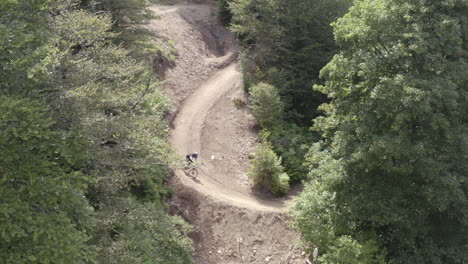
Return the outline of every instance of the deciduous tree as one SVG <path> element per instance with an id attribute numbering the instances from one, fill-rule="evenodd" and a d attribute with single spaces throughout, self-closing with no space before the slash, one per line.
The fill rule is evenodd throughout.
<path id="1" fill-rule="evenodd" d="M 58 133 L 52 130 L 53 121 L 46 116 L 46 108 L 37 102 L 12 96 L 0 96 L 0 234 L 0 260 L 4 263 L 53 263 L 59 261 L 70 263 L 87 263 L 94 260 L 96 253 L 95 248 L 87 244 L 93 224 L 92 211 L 84 195 L 88 184 L 91 180 L 89 176 L 85 175 L 80 169 L 84 160 L 82 149 L 78 140 L 64 138 Z"/>
<path id="2" fill-rule="evenodd" d="M 320 106 L 326 115 L 315 120 L 315 128 L 323 132 L 324 140 L 311 149 L 309 157 L 312 182 L 298 201 L 296 208 L 296 224 L 309 245 L 317 245 L 324 254 L 340 254 L 341 243 L 346 235 L 361 246 L 377 243 L 381 250 L 374 251 L 374 257 L 386 252 L 387 260 L 393 263 L 463 263 L 468 261 L 468 209 L 466 177 L 467 143 L 467 73 L 467 21 L 468 6 L 466 1 L 424 1 L 356 0 L 347 15 L 334 24 L 336 40 L 343 50 L 320 72 L 327 84 L 315 88 L 328 95 L 332 102 Z"/>

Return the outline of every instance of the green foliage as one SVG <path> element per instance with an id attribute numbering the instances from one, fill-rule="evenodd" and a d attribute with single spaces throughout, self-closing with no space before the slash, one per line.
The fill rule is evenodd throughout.
<path id="1" fill-rule="evenodd" d="M 233 98 L 234 107 L 235 105 L 236 109 L 240 109 L 245 107 L 246 106 L 246 102 L 243 100 L 239 98 L 235 98 L 234 100 Z"/>
<path id="2" fill-rule="evenodd" d="M 28 99 L 0 95 L 0 191 L 1 195 L 0 212 L 0 258 L 3 263 L 50 263 L 58 260 L 70 263 L 87 263 L 95 258 L 95 248 L 87 244 L 89 237 L 89 231 L 92 226 L 91 210 L 83 194 L 90 178 L 77 169 L 82 165 L 83 159 L 79 140 L 69 139 L 64 140 L 60 134 L 51 130 L 52 120 L 46 116 L 46 109 L 38 103 Z"/>
<path id="3" fill-rule="evenodd" d="M 248 93 L 251 86 L 255 83 L 253 74 L 252 63 L 250 63 L 249 54 L 250 56 L 250 51 L 246 49 L 245 49 L 240 52 L 238 61 L 242 70 L 242 77 L 244 90 Z"/>
<path id="4" fill-rule="evenodd" d="M 281 101 L 276 88 L 270 84 L 260 83 L 251 87 L 250 92 L 253 113 L 261 127 L 272 132 L 268 139 L 273 143 L 273 148 L 276 153 L 281 156 L 283 163 L 292 183 L 298 183 L 306 177 L 307 173 L 307 169 L 304 163 L 304 157 L 307 152 L 306 144 L 310 144 L 317 139 L 316 135 L 308 131 L 308 128 L 303 128 L 293 123 L 286 124 L 283 120 L 284 105 Z"/>
<path id="5" fill-rule="evenodd" d="M 232 17 L 232 15 L 229 9 L 229 0 L 218 0 L 218 16 L 222 25 L 227 26 L 230 24 Z"/>
<path id="6" fill-rule="evenodd" d="M 319 139 L 318 133 L 309 131 L 309 128 L 299 126 L 293 123 L 288 123 L 276 128 L 277 129 L 272 130 L 269 140 L 272 142 L 274 151 L 282 158 L 282 162 L 285 170 L 289 175 L 291 183 L 299 183 L 307 177 L 308 169 L 305 163 L 305 156 L 307 153 L 310 145 Z"/>
<path id="7" fill-rule="evenodd" d="M 372 241 L 365 244 L 360 244 L 348 236 L 341 236 L 331 245 L 330 252 L 323 255 L 321 259 L 320 263 L 327 264 L 381 264 L 385 263 L 384 256 L 376 253 L 378 253 L 378 247 L 375 242 Z"/>
<path id="8" fill-rule="evenodd" d="M 312 85 L 317 81 L 320 70 L 331 58 L 337 52 L 337 48 L 333 40 L 332 29 L 329 24 L 345 13 L 351 1 L 347 0 L 331 0 L 327 1 L 315 0 L 236 0 L 229 3 L 232 14 L 231 30 L 238 34 L 244 45 L 252 55 L 242 63 L 244 72 L 252 80 L 258 79 L 265 82 L 270 83 L 280 89 L 280 93 L 293 120 L 308 123 L 312 117 L 316 116 L 315 109 L 323 100 L 320 94 L 311 90 Z M 251 71 L 246 73 L 245 70 L 258 67 L 259 71 Z M 243 66 L 250 63 L 249 67 Z"/>
<path id="9" fill-rule="evenodd" d="M 167 143 L 168 126 L 163 116 L 168 108 L 168 100 L 160 92 L 147 63 L 135 59 L 135 53 L 125 49 L 125 40 L 121 39 L 125 27 L 135 28 L 142 21 L 123 10 L 119 13 L 100 12 L 102 7 L 112 2 L 100 2 L 92 12 L 78 8 L 93 6 L 87 1 L 50 1 L 14 1 L 0 7 L 0 61 L 4 70 L 0 72 L 0 189 L 2 196 L 0 206 L 0 258 L 8 263 L 89 263 L 95 261 L 109 263 L 192 263 L 190 241 L 186 236 L 186 225 L 179 219 L 168 216 L 163 200 L 169 191 L 163 185 L 168 174 L 167 167 L 175 158 Z M 120 1 L 111 8 L 124 8 L 129 2 Z M 131 12 L 141 12 L 144 8 L 141 1 Z M 121 15 L 129 17 L 118 19 Z"/>
<path id="10" fill-rule="evenodd" d="M 356 228 L 353 222 L 348 222 L 347 219 L 343 219 L 342 215 L 347 211 L 346 205 L 338 204 L 336 193 L 330 191 L 336 186 L 344 173 L 338 161 L 333 159 L 325 152 L 320 152 L 314 157 L 320 164 L 314 172 L 314 176 L 318 174 L 328 175 L 319 181 L 313 181 L 305 187 L 305 189 L 297 199 L 293 209 L 294 219 L 293 225 L 296 229 L 300 230 L 302 239 L 310 256 L 315 247 L 320 248 L 320 263 L 354 263 L 358 264 L 365 263 L 385 263 L 385 252 L 379 248 L 375 234 L 371 232 L 363 232 L 358 240 L 346 234 L 352 233 Z M 317 144 L 312 147 L 311 152 L 316 150 Z"/>
<path id="11" fill-rule="evenodd" d="M 175 263 L 185 264 L 193 263 L 191 241 L 186 235 L 191 231 L 189 226 L 179 217 L 173 217 L 166 215 L 164 211 L 150 203 L 139 203 L 130 197 L 118 197 L 110 197 L 109 203 L 101 203 L 101 210 L 99 210 L 97 217 L 99 221 L 97 230 L 100 234 L 97 243 L 102 246 L 102 252 L 99 253 L 98 263 L 105 264 L 121 263 L 125 264 L 140 263 L 156 264 Z"/>
<path id="12" fill-rule="evenodd" d="M 34 83 L 27 81 L 27 70 L 40 59 L 36 54 L 37 49 L 45 31 L 47 30 L 47 14 L 56 12 L 58 11 L 46 2 L 48 1 L 8 1 L 4 4 L 3 0 L 0 9 L 0 64 L 3 68 L 0 72 L 0 91 L 8 93 L 17 93 L 30 91 L 36 87 Z"/>
<path id="13" fill-rule="evenodd" d="M 233 15 L 231 29 L 238 34 L 244 48 L 239 59 L 242 68 L 244 87 L 248 91 L 258 83 L 268 83 L 275 87 L 275 93 L 267 96 L 274 98 L 279 95 L 277 100 L 282 102 L 280 116 L 276 110 L 277 104 L 264 103 L 256 112 L 265 112 L 256 115 L 262 127 L 267 127 L 272 133 L 271 141 L 276 152 L 282 157 L 283 163 L 292 183 L 298 183 L 306 177 L 307 169 L 303 164 L 306 150 L 302 148 L 302 144 L 310 144 L 316 139 L 314 135 L 308 131 L 310 120 L 318 115 L 317 106 L 326 101 L 320 92 L 314 91 L 310 88 L 318 81 L 319 70 L 339 51 L 333 40 L 333 33 L 330 23 L 345 13 L 351 1 L 345 0 L 322 1 L 318 0 L 260 0 L 256 1 L 244 0 L 230 1 L 229 7 Z M 265 125 L 261 118 L 267 118 Z M 270 112 L 272 105 L 274 110 Z"/>
<path id="14" fill-rule="evenodd" d="M 165 55 L 168 59 L 169 61 L 174 62 L 175 62 L 176 59 L 178 55 L 179 55 L 175 45 L 177 44 L 172 40 L 168 40 L 170 41 L 167 41 L 168 50 L 166 51 L 166 55 Z"/>
<path id="15" fill-rule="evenodd" d="M 309 247 L 316 244 L 329 262 L 337 261 L 337 257 L 347 255 L 345 247 L 368 249 L 367 241 L 375 241 L 382 252 L 387 252 L 385 260 L 395 263 L 464 263 L 468 261 L 468 216 L 466 177 L 467 137 L 467 80 L 466 71 L 468 6 L 466 1 L 424 1 L 356 0 L 349 13 L 334 24 L 336 39 L 343 50 L 320 72 L 327 83 L 314 88 L 330 96 L 331 102 L 320 107 L 326 115 L 315 120 L 315 128 L 323 133 L 324 140 L 311 148 L 309 158 L 311 182 L 296 204 L 296 225 Z M 350 240 L 343 245 L 336 241 L 346 235 Z"/>
<path id="16" fill-rule="evenodd" d="M 271 190 L 274 194 L 281 195 L 287 194 L 289 190 L 289 183 L 290 179 L 287 173 L 283 172 L 284 173 L 279 174 L 276 179 L 275 178 L 272 184 L 271 189 Z"/>
<path id="17" fill-rule="evenodd" d="M 151 18 L 156 18 L 156 15 L 148 8 L 148 2 L 145 0 L 81 0 L 81 6 L 95 14 L 110 14 L 112 21 L 112 31 L 119 34 L 113 39 L 114 43 L 121 44 L 125 48 L 130 51 L 132 56 L 144 61 L 146 59 L 149 64 L 149 58 L 160 50 L 153 38 L 151 32 L 141 27 L 142 25 L 146 25 Z"/>
<path id="18" fill-rule="evenodd" d="M 281 158 L 278 158 L 276 154 L 273 151 L 270 144 L 264 139 L 262 143 L 257 144 L 255 154 L 248 172 L 248 174 L 252 179 L 255 185 L 262 187 L 272 192 L 277 195 L 282 195 L 287 193 L 289 189 L 289 178 L 285 172 L 284 174 L 281 164 Z"/>
<path id="19" fill-rule="evenodd" d="M 283 113 L 283 105 L 281 101 L 277 90 L 274 86 L 264 83 L 260 83 L 250 88 L 250 97 L 252 105 L 252 109 L 256 118 L 260 125 L 264 128 L 272 128 L 281 124 Z"/>

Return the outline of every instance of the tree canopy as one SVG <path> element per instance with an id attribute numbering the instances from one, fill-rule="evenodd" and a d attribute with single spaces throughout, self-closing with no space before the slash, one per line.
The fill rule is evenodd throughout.
<path id="1" fill-rule="evenodd" d="M 250 91 L 253 108 L 257 119 L 263 128 L 267 128 L 271 134 L 269 139 L 275 152 L 282 157 L 283 166 L 290 177 L 292 183 L 297 183 L 305 179 L 307 169 L 303 166 L 306 149 L 302 145 L 309 145 L 316 141 L 316 134 L 308 132 L 312 119 L 318 115 L 317 106 L 326 101 L 325 95 L 312 89 L 313 84 L 321 82 L 318 78 L 320 69 L 338 52 L 338 48 L 333 39 L 333 33 L 330 23 L 345 13 L 351 1 L 345 0 L 324 1 L 320 0 L 295 0 L 291 1 L 281 0 L 233 0 L 227 1 L 232 17 L 231 30 L 235 32 L 241 40 L 242 49 L 240 60 L 242 68 L 245 88 Z M 265 90 L 272 97 L 277 98 L 274 103 L 258 103 L 260 87 L 270 87 L 274 87 L 275 94 Z M 281 106 L 281 116 L 278 115 L 278 106 Z M 270 121 L 263 119 L 269 116 Z M 222 5 L 227 5 L 223 0 Z"/>
<path id="2" fill-rule="evenodd" d="M 310 248 L 317 246 L 321 251 L 325 260 L 336 259 L 347 246 L 361 253 L 353 257 L 361 263 L 381 263 L 384 255 L 386 261 L 394 263 L 464 263 L 468 261 L 468 209 L 466 176 L 467 172 L 467 61 L 467 23 L 468 5 L 466 1 L 425 1 L 355 0 L 350 12 L 333 24 L 336 40 L 342 51 L 320 72 L 326 82 L 324 86 L 316 85 L 315 89 L 328 95 L 330 102 L 321 106 L 324 116 L 316 118 L 314 128 L 322 132 L 323 140 L 312 147 L 308 156 L 311 182 L 296 203 L 296 224 Z"/>
<path id="3" fill-rule="evenodd" d="M 278 88 L 283 100 L 286 104 L 289 113 L 289 119 L 296 121 L 309 123 L 315 115 L 315 109 L 313 105 L 317 106 L 324 101 L 319 93 L 312 91 L 312 85 L 317 81 L 320 70 L 338 50 L 333 40 L 332 29 L 329 24 L 345 13 L 350 1 L 344 0 L 330 0 L 326 1 L 318 0 L 259 0 L 255 1 L 245 0 L 235 0 L 228 2 L 232 13 L 232 22 L 231 29 L 239 35 L 245 48 L 249 55 L 249 61 L 244 67 L 247 74 L 254 74 L 254 79 L 272 84 Z"/>
<path id="4" fill-rule="evenodd" d="M 189 227 L 180 219 L 168 215 L 164 200 L 169 193 L 164 183 L 169 174 L 168 166 L 174 158 L 167 141 L 168 125 L 164 117 L 169 102 L 158 90 L 159 80 L 152 73 L 151 65 L 134 51 L 125 47 L 136 41 L 125 37 L 125 32 L 139 27 L 148 18 L 145 1 L 120 1 L 118 6 L 108 1 L 100 2 L 98 10 L 93 1 L 58 0 L 24 1 L 4 1 L 0 5 L 0 153 L 0 248 L 0 262 L 11 263 L 185 263 L 192 263 L 191 241 L 186 237 Z M 128 7 L 138 2 L 131 10 L 114 11 L 120 7 Z"/>
<path id="5" fill-rule="evenodd" d="M 87 184 L 91 181 L 90 177 L 76 169 L 83 165 L 84 158 L 79 140 L 67 138 L 63 139 L 60 134 L 51 129 L 53 122 L 46 114 L 46 109 L 35 102 L 25 98 L 12 97 L 1 95 L 0 100 L 0 189 L 1 196 L 0 211 L 0 231 L 2 235 L 0 241 L 0 258 L 3 263 L 49 263 L 58 260 L 73 263 L 85 263 L 95 258 L 95 252 L 94 247 L 85 243 L 90 237 L 89 231 L 93 226 L 92 211 L 84 195 Z"/>

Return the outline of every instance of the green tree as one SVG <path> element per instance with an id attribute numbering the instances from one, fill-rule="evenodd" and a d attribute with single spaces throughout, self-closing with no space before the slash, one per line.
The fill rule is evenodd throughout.
<path id="1" fill-rule="evenodd" d="M 338 52 L 338 48 L 333 39 L 333 33 L 330 23 L 345 13 L 349 6 L 351 1 L 347 0 L 334 0 L 330 1 L 316 0 L 236 0 L 229 3 L 230 10 L 233 15 L 231 29 L 239 35 L 243 48 L 240 59 L 243 73 L 244 86 L 247 90 L 256 84 L 263 82 L 268 83 L 277 88 L 280 99 L 283 103 L 281 119 L 281 126 L 275 125 L 275 129 L 270 129 L 272 135 L 270 139 L 277 154 L 281 155 L 285 168 L 293 183 L 299 182 L 307 176 L 307 168 L 303 166 L 306 150 L 300 147 L 304 144 L 312 144 L 316 139 L 315 135 L 309 134 L 310 120 L 318 115 L 317 107 L 327 99 L 322 94 L 311 89 L 314 83 L 319 83 L 318 77 L 320 69 Z M 264 107 L 261 111 L 268 113 L 270 107 Z"/>
<path id="2" fill-rule="evenodd" d="M 164 118 L 168 100 L 157 90 L 158 84 L 146 63 L 136 59 L 118 40 L 112 14 L 105 12 L 92 12 L 80 9 L 79 1 L 3 1 L 0 7 L 0 58 L 4 71 L 0 71 L 0 104 L 5 102 L 0 111 L 0 146 L 1 150 L 0 173 L 2 199 L 0 211 L 2 234 L 0 238 L 1 256 L 8 263 L 85 263 L 107 259 L 132 263 L 192 263 L 191 246 L 185 232 L 180 230 L 181 220 L 167 215 L 164 199 L 168 192 L 163 183 L 168 175 L 168 165 L 173 158 L 167 142 L 168 126 Z M 47 109 L 34 102 L 48 105 Z"/>
<path id="3" fill-rule="evenodd" d="M 31 1 L 12 1 L 4 0 L 0 2 L 0 64 L 3 68 L 0 72 L 0 91 L 9 94 L 21 94 L 25 95 L 31 93 L 34 89 L 39 88 L 37 83 L 30 79 L 28 75 L 28 70 L 42 58 L 37 53 L 42 42 L 44 35 L 47 31 L 47 19 L 50 14 L 58 13 L 59 7 L 52 5 L 47 0 Z"/>
<path id="4" fill-rule="evenodd" d="M 142 26 L 148 24 L 150 19 L 158 17 L 148 7 L 149 3 L 145 0 L 81 0 L 81 6 L 93 13 L 98 14 L 107 14 L 111 16 L 112 24 L 112 31 L 119 34 L 112 40 L 116 43 L 123 45 L 124 48 L 131 51 L 132 56 L 137 57 L 141 60 L 147 60 L 158 51 L 160 50 L 159 46 L 154 41 L 151 32 Z"/>
<path id="5" fill-rule="evenodd" d="M 283 112 L 283 104 L 280 99 L 277 89 L 273 86 L 265 83 L 260 83 L 250 88 L 250 98 L 252 105 L 252 109 L 256 118 L 260 125 L 264 128 L 272 128 L 281 124 L 282 120 Z"/>
<path id="6" fill-rule="evenodd" d="M 102 207 L 97 218 L 105 220 L 105 225 L 99 225 L 97 231 L 102 234 L 98 237 L 99 241 L 96 243 L 102 246 L 102 252 L 99 253 L 98 263 L 103 264 L 107 264 L 120 263 L 124 264 L 143 263 L 153 264 L 176 263 L 184 264 L 189 263 L 193 263 L 192 252 L 192 243 L 186 234 L 192 230 L 181 218 L 177 217 L 168 216 L 164 210 L 152 203 L 140 203 L 136 201 L 131 197 L 127 195 L 112 196 L 108 203 L 102 203 Z"/>
<path id="7" fill-rule="evenodd" d="M 0 191 L 1 195 L 0 212 L 0 263 L 56 263 L 57 261 L 71 263 L 88 263 L 94 259 L 96 254 L 95 248 L 87 244 L 93 224 L 91 215 L 92 211 L 84 195 L 87 185 L 91 179 L 80 170 L 84 158 L 79 140 L 65 139 L 58 133 L 51 130 L 53 122 L 50 118 L 46 117 L 46 108 L 32 100 L 0 95 Z"/>
<path id="8" fill-rule="evenodd" d="M 229 9 L 229 0 L 218 0 L 218 16 L 222 25 L 227 26 L 230 24 L 232 17 L 232 15 Z"/>
<path id="9" fill-rule="evenodd" d="M 468 5 L 466 1 L 424 1 L 356 0 L 348 14 L 334 24 L 336 40 L 343 50 L 320 72 L 326 83 L 315 88 L 329 96 L 331 102 L 320 107 L 326 115 L 315 120 L 315 128 L 323 132 L 324 140 L 311 148 L 309 156 L 311 183 L 296 204 L 296 224 L 308 246 L 316 245 L 326 254 L 340 254 L 339 238 L 347 236 L 361 245 L 374 240 L 392 263 L 464 263 L 468 261 L 468 209 L 466 177 L 467 141 L 467 74 L 467 21 Z M 329 220 L 315 218 L 322 212 L 327 212 Z M 375 250 L 374 256 L 382 254 Z"/>
<path id="10" fill-rule="evenodd" d="M 291 184 L 298 183 L 305 179 L 308 173 L 308 168 L 305 163 L 305 155 L 307 154 L 310 144 L 319 140 L 319 134 L 316 132 L 311 133 L 309 128 L 299 126 L 294 123 L 288 123 L 284 122 L 282 126 L 272 130 L 271 135 L 269 139 L 273 146 L 273 150 L 282 158 L 282 163 L 285 170 L 289 175 Z"/>
<path id="11" fill-rule="evenodd" d="M 96 21 L 87 23 L 97 19 L 88 13 L 81 11 L 74 11 L 54 19 L 57 31 L 48 39 L 53 43 L 63 43 L 63 55 L 54 67 L 55 71 L 46 71 L 50 85 L 62 84 L 58 88 L 67 91 L 57 100 L 51 100 L 54 116 L 64 124 L 68 125 L 62 129 L 73 129 L 73 134 L 77 133 L 88 142 L 86 168 L 95 175 L 96 182 L 91 187 L 88 194 L 92 205 L 96 208 L 96 231 L 93 240 L 100 249 L 98 257 L 100 261 L 107 259 L 125 263 L 146 262 L 150 260 L 154 263 L 191 263 L 191 250 L 186 238 L 180 235 L 172 219 L 163 213 L 165 206 L 161 203 L 166 191 L 162 184 L 168 175 L 167 166 L 172 158 L 167 141 L 168 127 L 164 117 L 168 102 L 157 89 L 157 85 L 143 63 L 139 63 L 129 56 L 129 52 L 106 41 L 106 38 L 97 37 L 97 40 L 76 51 L 74 43 L 65 29 L 72 24 L 75 31 L 94 32 L 80 39 L 107 35 L 111 25 L 111 19 L 107 16 L 102 16 Z M 120 205 L 119 198 L 126 195 L 129 203 L 138 208 L 138 199 L 151 201 L 158 214 L 152 214 L 150 210 L 139 209 L 138 218 L 142 220 L 131 225 L 116 220 L 115 215 L 121 215 L 123 222 L 126 216 L 135 219 L 135 215 L 127 215 L 128 208 Z M 174 244 L 174 251 L 168 251 L 170 243 Z M 116 205 L 112 211 L 108 209 L 109 204 Z M 150 221 L 159 222 L 158 226 L 152 226 Z M 114 228 L 120 232 L 118 237 L 114 235 Z M 50 53 L 46 56 L 55 57 L 57 53 Z M 134 228 L 148 227 L 146 231 Z M 148 235 L 148 239 L 142 239 L 143 234 Z M 155 233 L 161 234 L 157 241 Z M 136 196 L 127 196 L 129 191 Z"/>
<path id="12" fill-rule="evenodd" d="M 282 195 L 287 193 L 289 189 L 289 178 L 287 174 L 283 172 L 283 169 L 281 165 L 281 158 L 278 158 L 276 154 L 274 153 L 270 144 L 264 138 L 262 143 L 257 144 L 255 154 L 248 172 L 248 174 L 252 179 L 255 185 L 259 186 L 268 190 L 278 195 Z"/>
<path id="13" fill-rule="evenodd" d="M 240 36 L 249 54 L 250 62 L 254 66 L 244 67 L 244 71 L 252 69 L 250 73 L 257 76 L 251 78 L 267 82 L 279 88 L 282 99 L 285 103 L 290 116 L 296 121 L 305 122 L 309 125 L 310 119 L 315 116 L 315 108 L 325 99 L 318 93 L 313 91 L 310 87 L 317 81 L 320 70 L 332 57 L 338 51 L 333 39 L 332 29 L 330 24 L 345 13 L 349 5 L 350 0 L 259 0 L 255 1 L 247 0 L 237 0 L 229 2 L 230 9 L 233 15 L 231 29 Z"/>

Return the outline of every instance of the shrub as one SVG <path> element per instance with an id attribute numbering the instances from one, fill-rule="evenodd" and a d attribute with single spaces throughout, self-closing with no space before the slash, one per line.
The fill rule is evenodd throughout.
<path id="1" fill-rule="evenodd" d="M 348 236 L 341 236 L 335 240 L 331 248 L 330 252 L 328 252 L 319 258 L 321 263 L 326 264 L 381 264 L 385 263 L 385 252 L 380 252 L 377 244 L 374 240 L 370 240 L 363 243 L 359 243 L 355 240 Z"/>
<path id="2" fill-rule="evenodd" d="M 229 9 L 229 1 L 227 0 L 219 0 L 218 3 L 218 16 L 222 25 L 224 26 L 228 26 L 230 24 L 232 17 L 232 15 Z"/>
<path id="3" fill-rule="evenodd" d="M 308 127 L 299 126 L 294 123 L 287 123 L 277 129 L 273 130 L 269 139 L 273 146 L 273 150 L 282 158 L 282 164 L 290 179 L 290 184 L 299 183 L 306 178 L 308 171 L 308 167 L 304 164 L 306 155 L 308 151 L 308 147 L 313 143 L 318 141 L 320 137 L 316 132 L 310 131 Z"/>
<path id="4" fill-rule="evenodd" d="M 281 164 L 281 159 L 273 151 L 269 142 L 265 141 L 258 144 L 255 154 L 248 172 L 249 178 L 250 176 L 255 185 L 266 189 L 277 195 L 281 195 L 286 193 L 289 189 L 289 178 L 285 172 L 284 174 Z"/>
<path id="5" fill-rule="evenodd" d="M 260 83 L 250 88 L 250 93 L 253 111 L 256 118 L 260 125 L 264 128 L 272 128 L 276 126 L 281 122 L 283 114 L 283 109 L 284 107 L 279 95 L 276 87 L 265 83 Z"/>
<path id="6" fill-rule="evenodd" d="M 280 195 L 284 195 L 285 194 L 289 191 L 289 178 L 288 174 L 283 172 L 284 173 L 279 174 L 273 183 L 271 191 L 276 194 Z"/>
<path id="7" fill-rule="evenodd" d="M 243 100 L 239 98 L 235 98 L 234 100 L 233 98 L 233 102 L 236 108 L 236 109 L 240 109 L 246 106 L 246 102 Z"/>
<path id="8" fill-rule="evenodd" d="M 244 90 L 248 93 L 250 89 L 250 88 L 255 82 L 253 64 L 251 61 L 250 57 L 251 55 L 249 50 L 245 49 L 240 52 L 238 61 L 241 67 L 242 77 L 243 86 Z"/>

